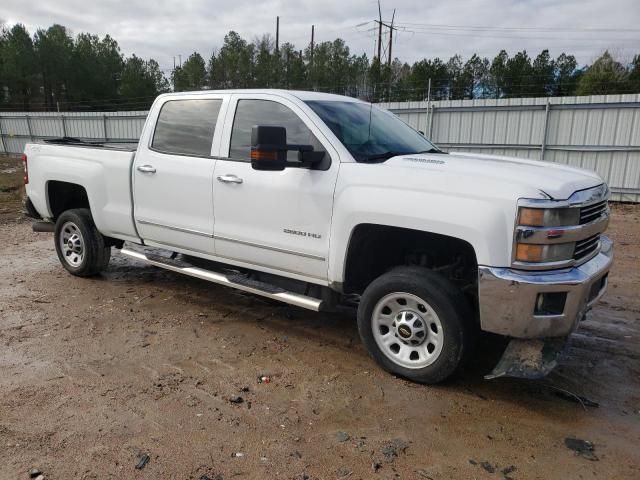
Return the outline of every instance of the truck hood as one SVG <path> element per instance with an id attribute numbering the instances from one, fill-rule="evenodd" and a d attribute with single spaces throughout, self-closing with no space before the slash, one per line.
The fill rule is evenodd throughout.
<path id="1" fill-rule="evenodd" d="M 412 154 L 393 157 L 387 160 L 384 164 L 390 167 L 411 168 L 418 170 L 439 171 L 467 177 L 471 176 L 479 181 L 486 180 L 499 181 L 521 190 L 523 196 L 530 195 L 535 192 L 538 199 L 543 196 L 555 199 L 566 199 L 576 191 L 593 187 L 603 183 L 602 178 L 596 173 L 592 171 L 546 161 L 540 161 L 510 157 L 461 152 L 455 152 L 447 154 Z"/>

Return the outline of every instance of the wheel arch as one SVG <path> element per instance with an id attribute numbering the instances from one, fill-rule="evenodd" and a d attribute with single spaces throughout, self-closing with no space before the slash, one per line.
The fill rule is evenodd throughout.
<path id="1" fill-rule="evenodd" d="M 361 293 L 374 279 L 395 267 L 405 265 L 417 265 L 441 272 L 448 277 L 466 285 L 474 285 L 477 281 L 477 272 L 478 264 L 476 252 L 472 244 L 464 239 L 438 233 L 400 227 L 368 223 L 361 223 L 353 227 L 345 254 L 342 288 L 344 293 Z"/>
<path id="2" fill-rule="evenodd" d="M 88 208 L 91 212 L 91 207 L 89 197 L 86 188 L 82 185 L 70 182 L 55 180 L 50 180 L 46 182 L 46 191 L 47 207 L 51 215 L 53 220 L 57 219 L 64 211 L 79 208 Z"/>

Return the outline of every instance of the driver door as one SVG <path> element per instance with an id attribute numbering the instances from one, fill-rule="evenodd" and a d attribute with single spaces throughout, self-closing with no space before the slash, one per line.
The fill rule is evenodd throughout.
<path id="1" fill-rule="evenodd" d="M 316 283 L 326 283 L 333 197 L 339 166 L 339 155 L 316 128 L 304 111 L 295 103 L 276 95 L 260 94 L 233 95 L 230 103 L 220 151 L 214 172 L 215 246 L 217 256 L 254 265 L 256 269 L 285 272 Z M 312 144 L 315 150 L 324 150 L 329 158 L 322 170 L 293 166 L 281 171 L 259 171 L 252 168 L 250 159 L 251 131 L 254 125 L 269 125 L 286 127 L 288 144 Z M 289 160 L 295 161 L 298 153 L 289 151 Z"/>

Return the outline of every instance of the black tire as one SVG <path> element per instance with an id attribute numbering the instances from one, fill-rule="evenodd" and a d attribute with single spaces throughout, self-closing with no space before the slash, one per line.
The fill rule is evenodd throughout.
<path id="1" fill-rule="evenodd" d="M 432 384 L 441 382 L 454 374 L 470 351 L 476 335 L 471 310 L 463 293 L 447 279 L 436 273 L 421 267 L 399 267 L 375 279 L 365 290 L 360 300 L 357 319 L 359 334 L 369 353 L 384 369 L 391 373 L 419 383 Z M 422 310 L 434 311 L 441 326 L 440 341 L 442 347 L 432 360 L 426 351 L 405 342 L 397 335 L 408 334 L 406 330 L 401 332 L 398 328 L 397 318 L 403 320 L 402 313 L 387 313 L 393 322 L 390 328 L 373 321 L 374 309 L 395 301 L 399 303 L 404 299 L 393 297 L 397 293 L 418 297 L 427 305 L 415 304 Z M 421 313 L 411 326 L 420 325 L 420 320 L 427 325 L 423 327 L 422 338 L 415 337 L 416 329 L 412 332 L 413 338 L 412 342 L 422 342 L 426 350 L 430 346 L 426 343 L 432 334 L 429 329 L 434 327 L 430 322 L 428 313 Z M 427 366 L 420 367 L 421 363 L 415 363 L 416 368 L 409 368 L 398 363 L 403 361 L 398 357 L 393 360 L 395 346 L 400 350 L 406 348 L 417 361 L 423 362 Z M 399 342 L 388 336 L 390 345 L 385 353 L 378 344 L 374 335 L 374 328 L 378 328 L 380 334 L 376 336 L 382 343 L 381 336 L 386 334 L 385 327 Z M 397 307 L 403 311 L 406 317 L 414 318 L 410 307 Z M 411 358 L 404 357 L 404 363 L 412 363 Z M 413 352 L 414 347 L 425 354 L 421 357 L 418 351 Z M 378 311 L 378 316 L 382 313 L 384 309 Z M 440 329 L 436 326 L 434 332 Z"/>
<path id="2" fill-rule="evenodd" d="M 54 239 L 56 251 L 59 259 L 64 268 L 75 276 L 86 277 L 95 275 L 106 269 L 110 259 L 111 247 L 106 244 L 105 238 L 97 229 L 94 223 L 89 209 L 82 208 L 64 211 L 58 218 L 56 222 Z M 77 252 L 69 252 L 69 248 L 62 247 L 64 236 L 79 232 L 79 240 L 73 239 L 80 242 L 82 255 Z"/>

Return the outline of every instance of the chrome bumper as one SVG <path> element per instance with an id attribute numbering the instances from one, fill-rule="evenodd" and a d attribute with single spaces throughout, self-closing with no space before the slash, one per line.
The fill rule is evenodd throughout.
<path id="1" fill-rule="evenodd" d="M 572 332 L 589 308 L 601 298 L 607 288 L 607 276 L 613 260 L 612 242 L 605 236 L 601 236 L 601 252 L 589 261 L 579 266 L 568 270 L 540 272 L 526 272 L 507 268 L 479 267 L 479 298 L 480 320 L 482 330 L 515 338 L 538 338 L 566 336 Z M 536 315 L 536 302 L 540 293 L 565 292 L 567 294 L 562 314 Z"/>

